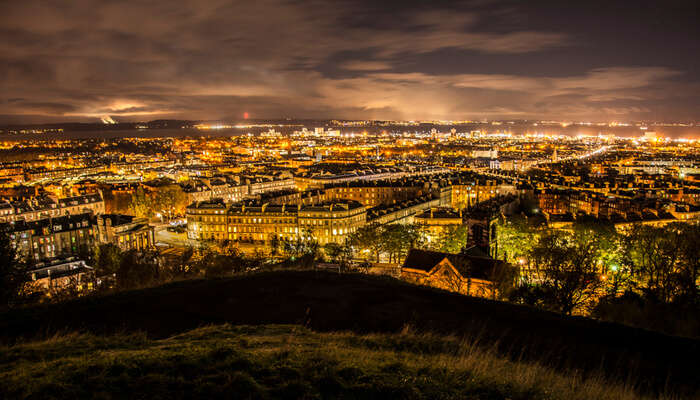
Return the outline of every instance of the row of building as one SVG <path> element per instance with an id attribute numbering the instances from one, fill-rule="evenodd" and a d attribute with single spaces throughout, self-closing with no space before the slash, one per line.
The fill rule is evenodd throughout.
<path id="1" fill-rule="evenodd" d="M 342 243 L 348 235 L 366 224 L 366 207 L 355 201 L 337 202 L 329 202 L 305 205 L 276 205 L 267 203 L 239 204 L 228 205 L 218 198 L 217 200 L 194 203 L 187 208 L 188 239 L 201 241 L 214 240 L 231 240 L 253 249 L 264 249 L 276 240 L 316 239 L 322 245 L 329 243 Z"/>
<path id="2" fill-rule="evenodd" d="M 39 196 L 17 200 L 9 198 L 0 198 L 0 223 L 26 221 L 34 221 L 43 219 L 88 212 L 96 214 L 101 214 L 105 212 L 105 203 L 100 193 L 93 193 L 84 195 L 59 198 L 52 195 L 44 194 Z"/>
<path id="3" fill-rule="evenodd" d="M 12 244 L 16 249 L 21 257 L 34 263 L 56 259 L 83 255 L 97 245 L 111 243 L 118 245 L 123 250 L 143 250 L 151 248 L 155 245 L 155 236 L 154 229 L 145 218 L 137 218 L 132 216 L 115 214 L 106 214 L 96 215 L 90 212 L 45 218 L 29 221 L 20 221 L 0 223 L 0 231 L 8 235 Z"/>
<path id="4" fill-rule="evenodd" d="M 700 207 L 687 204 L 677 203 L 662 199 L 651 199 L 644 196 L 632 197 L 606 195 L 596 192 L 569 190 L 545 189 L 534 191 L 534 195 L 543 213 L 548 216 L 562 216 L 569 215 L 574 216 L 582 214 L 615 222 L 647 222 L 651 223 L 696 220 L 700 219 Z"/>
<path id="5" fill-rule="evenodd" d="M 231 203 L 221 199 L 194 202 L 187 207 L 186 214 L 188 225 L 187 238 L 194 241 L 229 240 L 236 242 L 244 249 L 268 251 L 276 240 L 289 240 L 313 238 L 323 245 L 329 243 L 343 243 L 349 235 L 366 224 L 405 224 L 418 222 L 429 227 L 435 224 L 437 230 L 462 223 L 461 213 L 452 210 L 461 210 L 496 199 L 517 194 L 518 188 L 498 179 L 486 179 L 474 174 L 458 174 L 410 177 L 368 181 L 354 181 L 330 185 L 320 189 L 301 192 L 289 190 L 268 193 L 251 202 Z M 443 217 L 448 214 L 450 219 L 447 223 Z"/>
<path id="6" fill-rule="evenodd" d="M 359 181 L 365 182 L 370 181 L 392 179 L 397 179 L 409 177 L 427 176 L 450 172 L 446 168 L 435 166 L 407 166 L 405 167 L 391 167 L 345 171 L 337 173 L 332 173 L 327 171 L 313 172 L 308 172 L 295 176 L 296 184 L 299 190 L 318 189 L 333 185 Z"/>
<path id="7" fill-rule="evenodd" d="M 285 190 L 292 190 L 296 188 L 296 184 L 294 178 L 289 174 L 275 174 L 273 175 L 245 176 L 241 177 L 217 176 L 210 178 L 193 179 L 181 185 L 189 203 L 200 201 L 205 201 L 218 198 L 228 202 L 235 202 L 262 194 L 267 192 Z"/>

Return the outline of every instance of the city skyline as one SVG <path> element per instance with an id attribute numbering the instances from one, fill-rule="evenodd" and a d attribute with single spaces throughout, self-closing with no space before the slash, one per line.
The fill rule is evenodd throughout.
<path id="1" fill-rule="evenodd" d="M 2 19 L 3 55 L 0 104 L 0 124 L 58 122 L 143 121 L 161 118 L 204 120 L 226 120 L 278 118 L 441 120 L 548 119 L 579 121 L 697 121 L 700 79 L 697 45 L 698 29 L 692 18 L 697 5 L 683 1 L 637 3 L 634 8 L 600 2 L 562 5 L 552 1 L 526 5 L 510 1 L 414 3 L 331 2 L 288 2 L 272 0 L 253 4 L 231 4 L 215 1 L 184 3 L 174 7 L 168 2 L 150 2 L 147 6 L 131 2 L 109 3 L 83 1 L 51 5 L 29 1 L 4 5 Z"/>
<path id="2" fill-rule="evenodd" d="M 699 0 L 579 1 L 545 0 L 238 0 L 0 0 L 0 348 L 0 398 L 473 399 L 700 399 L 700 107 Z"/>

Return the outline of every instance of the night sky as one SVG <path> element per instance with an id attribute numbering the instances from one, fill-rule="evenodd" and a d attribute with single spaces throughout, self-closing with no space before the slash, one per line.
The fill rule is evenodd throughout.
<path id="1" fill-rule="evenodd" d="M 104 1 L 76 0 L 0 0 L 0 123 L 25 123 L 71 121 L 98 121 L 107 114 L 117 121 L 142 121 L 160 118 L 238 120 L 247 111 L 251 118 L 446 119 L 541 119 L 611 121 L 648 120 L 700 120 L 700 33 L 697 1 L 577 1 L 492 1 L 450 2 L 428 1 L 312 1 L 126 0 Z"/>

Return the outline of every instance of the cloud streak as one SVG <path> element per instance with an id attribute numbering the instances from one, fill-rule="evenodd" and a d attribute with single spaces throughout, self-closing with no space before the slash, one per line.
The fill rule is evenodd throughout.
<path id="1" fill-rule="evenodd" d="M 538 117 L 585 118 L 615 114 L 637 118 L 669 112 L 675 117 L 697 117 L 698 78 L 690 75 L 690 83 L 679 85 L 678 80 L 689 76 L 684 64 L 649 65 L 610 63 L 576 30 L 552 29 L 553 24 L 519 24 L 528 11 L 497 1 L 456 5 L 452 2 L 427 8 L 423 1 L 383 7 L 372 2 L 263 0 L 252 2 L 234 2 L 219 0 L 173 2 L 164 0 L 111 2 L 76 0 L 70 2 L 28 0 L 3 4 L 0 26 L 0 115 L 31 119 L 95 119 L 106 115 L 131 120 L 164 117 L 202 119 L 228 118 L 249 111 L 253 117 L 374 118 L 405 118 L 409 119 L 503 117 Z M 513 65 L 534 57 L 542 62 L 537 75 L 526 71 L 503 74 L 494 71 L 504 63 Z M 580 51 L 600 60 L 582 73 L 569 55 Z M 482 60 L 491 60 L 477 73 L 458 72 Z M 441 67 L 450 66 L 448 74 Z"/>

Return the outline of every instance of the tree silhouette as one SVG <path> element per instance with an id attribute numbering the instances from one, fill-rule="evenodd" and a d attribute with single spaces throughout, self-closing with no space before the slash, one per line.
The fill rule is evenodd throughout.
<path id="1" fill-rule="evenodd" d="M 11 238 L 4 232 L 0 232 L 0 309 L 4 309 L 10 307 L 20 295 L 27 279 L 27 268 L 26 264 L 20 261 L 19 256 L 12 244 Z"/>

